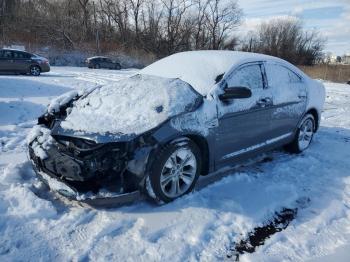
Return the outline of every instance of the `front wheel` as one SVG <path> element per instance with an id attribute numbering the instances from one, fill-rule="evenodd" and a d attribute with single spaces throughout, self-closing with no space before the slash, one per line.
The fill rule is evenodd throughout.
<path id="1" fill-rule="evenodd" d="M 31 66 L 30 69 L 30 74 L 33 76 L 39 76 L 41 72 L 40 67 L 38 66 Z"/>
<path id="2" fill-rule="evenodd" d="M 192 191 L 201 171 L 201 162 L 200 151 L 197 145 L 193 141 L 186 139 L 178 142 L 174 142 L 167 145 L 155 156 L 153 163 L 151 167 L 146 187 L 149 195 L 157 201 L 170 202 L 179 197 Z"/>
<path id="3" fill-rule="evenodd" d="M 307 149 L 311 143 L 312 141 L 315 130 L 315 120 L 312 114 L 306 114 L 302 120 L 299 126 L 294 139 L 291 143 L 286 146 L 286 149 L 292 153 L 300 153 Z"/>

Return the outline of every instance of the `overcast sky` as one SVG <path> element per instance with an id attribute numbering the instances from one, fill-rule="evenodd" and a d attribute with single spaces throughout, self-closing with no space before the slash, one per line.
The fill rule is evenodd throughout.
<path id="1" fill-rule="evenodd" d="M 243 10 L 244 14 L 244 23 L 240 30 L 247 31 L 252 30 L 257 23 L 258 25 L 261 21 L 270 19 L 279 16 L 297 16 L 303 20 L 305 28 L 310 29 L 317 28 L 327 39 L 326 51 L 330 51 L 338 55 L 341 55 L 345 53 L 350 53 L 350 0 L 294 0 L 239 0 L 238 3 Z"/>

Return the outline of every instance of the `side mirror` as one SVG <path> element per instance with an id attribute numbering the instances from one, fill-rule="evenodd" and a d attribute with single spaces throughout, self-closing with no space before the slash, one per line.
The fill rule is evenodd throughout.
<path id="1" fill-rule="evenodd" d="M 252 96 L 251 90 L 249 88 L 245 87 L 226 87 L 223 94 L 219 95 L 219 99 L 225 101 L 225 100 L 241 98 L 248 98 Z"/>

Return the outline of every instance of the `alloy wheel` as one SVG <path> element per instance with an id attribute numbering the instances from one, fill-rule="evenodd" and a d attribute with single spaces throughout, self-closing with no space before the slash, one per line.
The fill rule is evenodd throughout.
<path id="1" fill-rule="evenodd" d="M 310 144 L 312 140 L 314 129 L 314 124 L 311 118 L 307 118 L 302 124 L 300 128 L 299 134 L 298 141 L 299 148 L 301 151 L 306 149 Z"/>
<path id="2" fill-rule="evenodd" d="M 161 188 L 163 192 L 166 196 L 171 198 L 175 198 L 181 195 L 187 191 L 191 186 L 196 177 L 197 167 L 197 163 L 196 158 L 192 151 L 188 148 L 181 148 L 173 152 L 165 163 L 161 173 L 160 180 Z"/>
<path id="3" fill-rule="evenodd" d="M 40 68 L 38 66 L 35 66 L 31 67 L 30 71 L 31 75 L 36 76 L 40 75 Z"/>

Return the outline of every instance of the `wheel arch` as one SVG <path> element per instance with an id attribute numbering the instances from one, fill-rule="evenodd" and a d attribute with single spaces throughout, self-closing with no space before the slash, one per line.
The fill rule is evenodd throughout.
<path id="1" fill-rule="evenodd" d="M 314 117 L 315 121 L 315 130 L 314 130 L 315 132 L 318 131 L 320 122 L 319 114 L 317 110 L 315 108 L 311 108 L 305 113 L 304 117 L 306 114 L 310 114 Z"/>
<path id="2" fill-rule="evenodd" d="M 187 137 L 193 141 L 199 148 L 201 152 L 202 166 L 201 175 L 207 175 L 209 171 L 209 146 L 207 141 L 203 136 L 195 134 L 189 134 L 184 136 Z"/>
<path id="3" fill-rule="evenodd" d="M 28 69 L 29 74 L 30 73 L 30 69 L 35 66 L 37 66 L 40 70 L 41 73 L 42 71 L 42 69 L 40 65 L 36 63 L 33 63 L 32 65 L 31 63 Z"/>
<path id="4" fill-rule="evenodd" d="M 205 136 L 195 133 L 180 133 L 173 136 L 170 136 L 165 139 L 160 143 L 163 145 L 167 145 L 165 144 L 181 141 L 182 138 L 189 139 L 195 143 L 198 147 L 200 149 L 202 162 L 202 170 L 201 175 L 207 175 L 210 170 L 210 157 L 209 142 Z"/>

